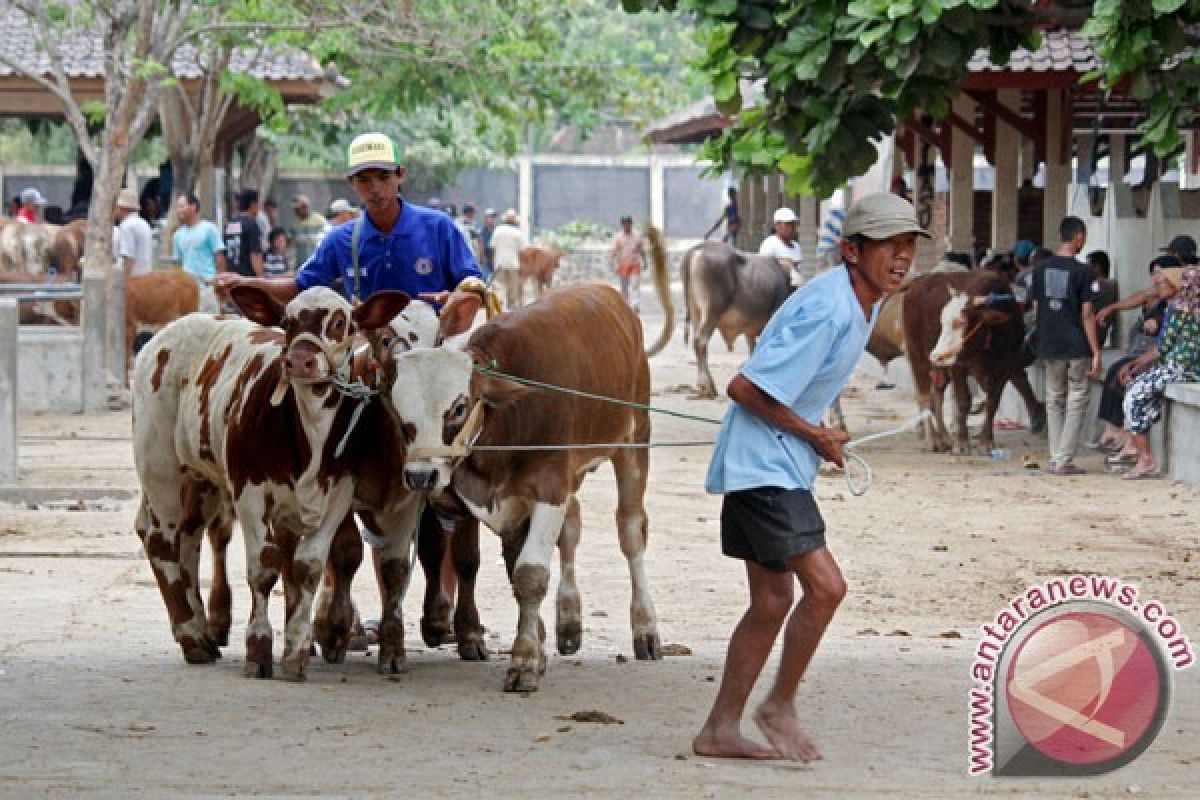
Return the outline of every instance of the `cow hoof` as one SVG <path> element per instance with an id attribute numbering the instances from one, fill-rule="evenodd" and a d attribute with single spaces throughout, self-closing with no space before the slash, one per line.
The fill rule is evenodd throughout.
<path id="1" fill-rule="evenodd" d="M 660 637 L 655 633 L 650 633 L 644 635 L 635 637 L 633 643 L 636 660 L 662 660 L 662 647 Z"/>
<path id="2" fill-rule="evenodd" d="M 1047 423 L 1047 419 L 1044 413 L 1036 416 L 1031 420 L 1029 428 L 1031 433 L 1037 435 L 1042 434 L 1046 431 Z"/>
<path id="3" fill-rule="evenodd" d="M 349 644 L 343 641 L 336 643 L 330 643 L 322 644 L 320 648 L 322 657 L 325 662 L 331 664 L 344 664 Z"/>
<path id="4" fill-rule="evenodd" d="M 461 660 L 472 661 L 489 661 L 489 652 L 484 642 L 482 630 L 465 633 L 458 637 L 458 650 Z"/>
<path id="5" fill-rule="evenodd" d="M 186 662 L 190 664 L 205 664 L 212 663 L 222 657 L 216 642 L 211 638 L 206 636 L 198 640 L 187 637 L 181 643 L 181 648 Z"/>
<path id="6" fill-rule="evenodd" d="M 273 676 L 273 665 L 269 663 L 267 664 L 260 664 L 251 661 L 247 661 L 244 666 L 244 675 L 249 678 L 262 679 L 271 679 Z"/>
<path id="7" fill-rule="evenodd" d="M 579 651 L 582 641 L 582 625 L 580 621 L 573 621 L 557 627 L 556 631 L 557 649 L 560 655 L 573 655 Z"/>
<path id="8" fill-rule="evenodd" d="M 509 692 L 520 692 L 525 693 L 537 691 L 538 685 L 538 672 L 528 666 L 515 666 L 509 668 L 506 675 L 504 691 Z"/>
<path id="9" fill-rule="evenodd" d="M 381 645 L 377 661 L 377 670 L 380 675 L 394 675 L 406 672 L 406 656 L 402 647 L 397 650 Z"/>
<path id="10" fill-rule="evenodd" d="M 218 629 L 213 633 L 213 639 L 217 647 L 226 647 L 229 643 L 229 627 Z"/>
<path id="11" fill-rule="evenodd" d="M 287 681 L 294 682 L 305 682 L 307 679 L 305 663 L 290 663 L 285 661 L 281 663 L 282 678 Z"/>
<path id="12" fill-rule="evenodd" d="M 435 647 L 455 641 L 454 633 L 447 620 L 438 618 L 423 617 L 420 624 L 423 642 L 430 647 Z"/>

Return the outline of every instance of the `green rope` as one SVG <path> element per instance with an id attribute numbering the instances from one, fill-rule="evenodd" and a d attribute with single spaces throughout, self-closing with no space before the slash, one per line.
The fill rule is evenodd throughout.
<path id="1" fill-rule="evenodd" d="M 496 369 L 497 362 L 494 358 L 488 365 L 476 365 L 475 369 L 483 374 L 526 385 L 537 388 L 564 393 L 580 397 L 638 409 L 711 424 L 722 424 L 720 419 L 695 415 L 647 404 L 643 404 L 546 383 L 501 372 Z"/>

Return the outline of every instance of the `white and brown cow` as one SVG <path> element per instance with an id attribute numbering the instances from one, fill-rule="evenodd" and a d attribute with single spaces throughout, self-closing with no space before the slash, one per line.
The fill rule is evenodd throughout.
<path id="1" fill-rule="evenodd" d="M 397 378 L 390 391 L 391 406 L 410 443 L 403 473 L 410 489 L 448 493 L 501 536 L 505 561 L 519 608 L 518 627 L 504 689 L 511 691 L 534 691 L 546 664 L 540 608 L 548 589 L 551 560 L 557 543 L 563 567 L 557 598 L 557 642 L 560 653 L 576 652 L 582 638 L 582 608 L 574 573 L 574 554 L 582 529 L 576 493 L 585 475 L 606 461 L 612 462 L 618 485 L 616 521 L 622 551 L 627 558 L 633 586 L 631 612 L 634 652 L 639 659 L 660 659 L 661 646 L 643 560 L 648 535 L 644 496 L 648 472 L 647 444 L 651 429 L 645 409 L 529 387 L 486 372 L 485 368 L 637 404 L 649 403 L 650 379 L 639 320 L 615 290 L 601 285 L 555 290 L 533 304 L 493 319 L 458 344 L 403 353 L 396 358 Z M 476 447 L 545 447 L 566 449 L 501 451 L 462 449 L 470 438 Z"/>
<path id="2" fill-rule="evenodd" d="M 286 677 L 303 680 L 309 655 L 312 604 L 333 535 L 349 511 L 354 487 L 349 458 L 337 456 L 337 447 L 350 424 L 354 403 L 334 388 L 332 381 L 355 342 L 355 330 L 380 328 L 409 301 L 403 293 L 380 293 L 356 310 L 333 291 L 319 287 L 300 294 L 283 309 L 262 291 L 239 286 L 232 295 L 249 319 L 224 319 L 201 314 L 188 315 L 165 328 L 140 352 L 134 371 L 134 457 L 143 494 L 136 525 L 166 604 L 174 636 L 189 663 L 207 663 L 220 655 L 200 598 L 197 571 L 201 538 L 206 527 L 224 525 L 235 515 L 243 531 L 253 605 L 246 635 L 246 673 L 264 678 L 272 675 L 272 633 L 267 614 L 270 593 L 282 571 L 287 597 L 285 649 L 281 667 Z M 283 331 L 257 325 L 282 325 Z"/>

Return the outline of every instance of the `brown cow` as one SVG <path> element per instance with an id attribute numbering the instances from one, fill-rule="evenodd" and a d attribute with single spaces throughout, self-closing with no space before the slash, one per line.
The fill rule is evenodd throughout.
<path id="1" fill-rule="evenodd" d="M 517 306 L 524 305 L 524 288 L 526 280 L 536 281 L 536 297 L 540 299 L 551 286 L 555 271 L 559 268 L 561 260 L 566 254 L 557 248 L 550 248 L 534 245 L 521 248 L 519 252 L 519 267 L 517 281 Z"/>
<path id="2" fill-rule="evenodd" d="M 155 333 L 173 321 L 198 309 L 199 287 L 195 277 L 180 268 L 152 272 L 127 278 L 125 288 L 125 330 L 126 364 L 133 364 L 133 345 L 138 334 L 146 332 Z"/>
<path id="3" fill-rule="evenodd" d="M 504 686 L 507 691 L 535 691 L 546 664 L 540 607 L 548 589 L 550 561 L 557 543 L 563 567 L 557 598 L 557 643 L 560 654 L 576 652 L 583 636 L 581 601 L 574 574 L 574 554 L 580 537 L 581 519 L 576 493 L 585 475 L 606 461 L 613 463 L 618 489 L 616 524 L 633 583 L 631 610 L 634 653 L 640 660 L 661 658 L 661 646 L 643 563 L 647 532 L 644 496 L 648 472 L 649 417 L 645 410 L 527 386 L 509 381 L 489 369 L 641 405 L 649 402 L 650 377 L 638 318 L 614 289 L 595 285 L 554 290 L 536 303 L 497 317 L 475 331 L 466 342 L 456 338 L 441 348 L 403 353 L 396 359 L 397 374 L 406 378 L 392 382 L 390 404 L 411 442 L 403 473 L 409 488 L 440 493 L 449 490 L 472 514 L 500 535 L 505 562 L 519 607 L 518 629 Z"/>
<path id="4" fill-rule="evenodd" d="M 56 325 L 75 325 L 80 319 L 78 300 L 56 300 L 52 302 L 19 302 L 19 320 L 21 324 Z M 60 274 L 52 276 L 44 274 L 32 274 L 16 272 L 0 272 L 0 284 L 10 285 L 15 284 L 45 285 L 50 286 L 72 282 L 72 276 Z"/>
<path id="5" fill-rule="evenodd" d="M 904 322 L 906 345 L 920 408 L 933 410 L 933 421 L 927 421 L 933 451 L 942 452 L 951 449 L 942 411 L 946 372 L 954 386 L 956 401 L 956 450 L 961 453 L 969 452 L 967 417 L 970 404 L 967 377 L 972 375 L 986 392 L 986 412 L 980 436 L 981 449 L 990 450 L 993 443 L 993 422 L 1005 384 L 1011 381 L 1024 400 L 1032 420 L 1044 417 L 1044 407 L 1036 400 L 1023 367 L 1021 354 L 1024 336 L 1022 316 L 1006 276 L 990 271 L 936 273 L 922 276 L 910 283 L 904 300 Z"/>
<path id="6" fill-rule="evenodd" d="M 75 221 L 65 226 L 24 223 L 6 219 L 0 222 L 0 272 L 19 273 L 42 275 L 54 268 L 58 274 L 67 276 L 71 280 L 78 280 L 79 266 L 83 253 L 83 220 Z"/>
<path id="7" fill-rule="evenodd" d="M 250 319 L 221 319 L 201 314 L 188 315 L 164 328 L 140 353 L 134 368 L 134 458 L 143 492 L 136 527 L 162 593 L 175 637 L 189 663 L 206 663 L 218 658 L 220 631 L 213 631 L 199 596 L 197 571 L 201 536 L 206 527 L 225 524 L 235 514 L 245 537 L 248 579 L 254 604 L 246 635 L 246 675 L 270 678 L 273 669 L 268 600 L 282 570 L 287 598 L 285 647 L 282 666 L 285 677 L 304 680 L 309 656 L 312 605 L 334 534 L 349 512 L 354 486 L 350 460 L 338 453 L 338 445 L 350 427 L 354 405 L 336 386 L 355 346 L 355 328 L 379 329 L 409 301 L 404 293 L 380 292 L 354 311 L 341 296 L 325 288 L 307 289 L 282 309 L 262 291 L 238 286 L 232 296 Z M 252 323 L 283 324 L 284 333 Z"/>

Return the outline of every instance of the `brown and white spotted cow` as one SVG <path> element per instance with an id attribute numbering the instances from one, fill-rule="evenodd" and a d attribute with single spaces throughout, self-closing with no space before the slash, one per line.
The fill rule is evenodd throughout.
<path id="1" fill-rule="evenodd" d="M 557 642 L 560 653 L 576 652 L 583 636 L 581 600 L 574 573 L 574 556 L 581 532 L 581 515 L 575 495 L 585 475 L 607 460 L 613 464 L 618 488 L 616 524 L 633 583 L 631 610 L 634 652 L 639 659 L 660 659 L 661 646 L 643 560 L 648 535 L 644 496 L 648 472 L 648 450 L 621 446 L 647 443 L 651 426 L 645 410 L 562 393 L 535 389 L 480 371 L 488 365 L 509 374 L 640 404 L 650 401 L 650 377 L 639 320 L 613 288 L 602 286 L 580 286 L 553 291 L 535 303 L 491 320 L 469 336 L 435 349 L 406 352 L 396 357 L 397 378 L 390 390 L 391 406 L 410 442 L 403 475 L 410 489 L 449 493 L 502 538 L 504 557 L 519 609 L 518 627 L 504 689 L 511 691 L 534 691 L 546 664 L 540 608 L 548 589 L 551 559 L 557 543 L 563 568 L 557 598 Z M 594 448 L 510 451 L 464 450 L 481 418 L 475 446 L 562 447 L 600 445 Z"/>
<path id="2" fill-rule="evenodd" d="M 249 319 L 226 319 L 192 313 L 166 327 L 140 352 L 134 371 L 134 457 L 143 492 L 136 525 L 166 604 L 174 636 L 189 663 L 208 663 L 220 655 L 199 595 L 197 571 L 201 538 L 206 527 L 222 525 L 235 515 L 244 533 L 248 577 L 253 603 L 246 636 L 246 673 L 258 677 L 272 676 L 272 633 L 268 617 L 268 598 L 282 571 L 287 599 L 283 675 L 304 680 L 309 654 L 312 604 L 334 533 L 349 511 L 354 488 L 350 460 L 335 454 L 356 406 L 332 385 L 355 341 L 355 329 L 379 329 L 409 301 L 403 293 L 383 292 L 355 310 L 337 293 L 321 287 L 302 292 L 283 309 L 262 291 L 238 286 L 232 296 Z"/>

